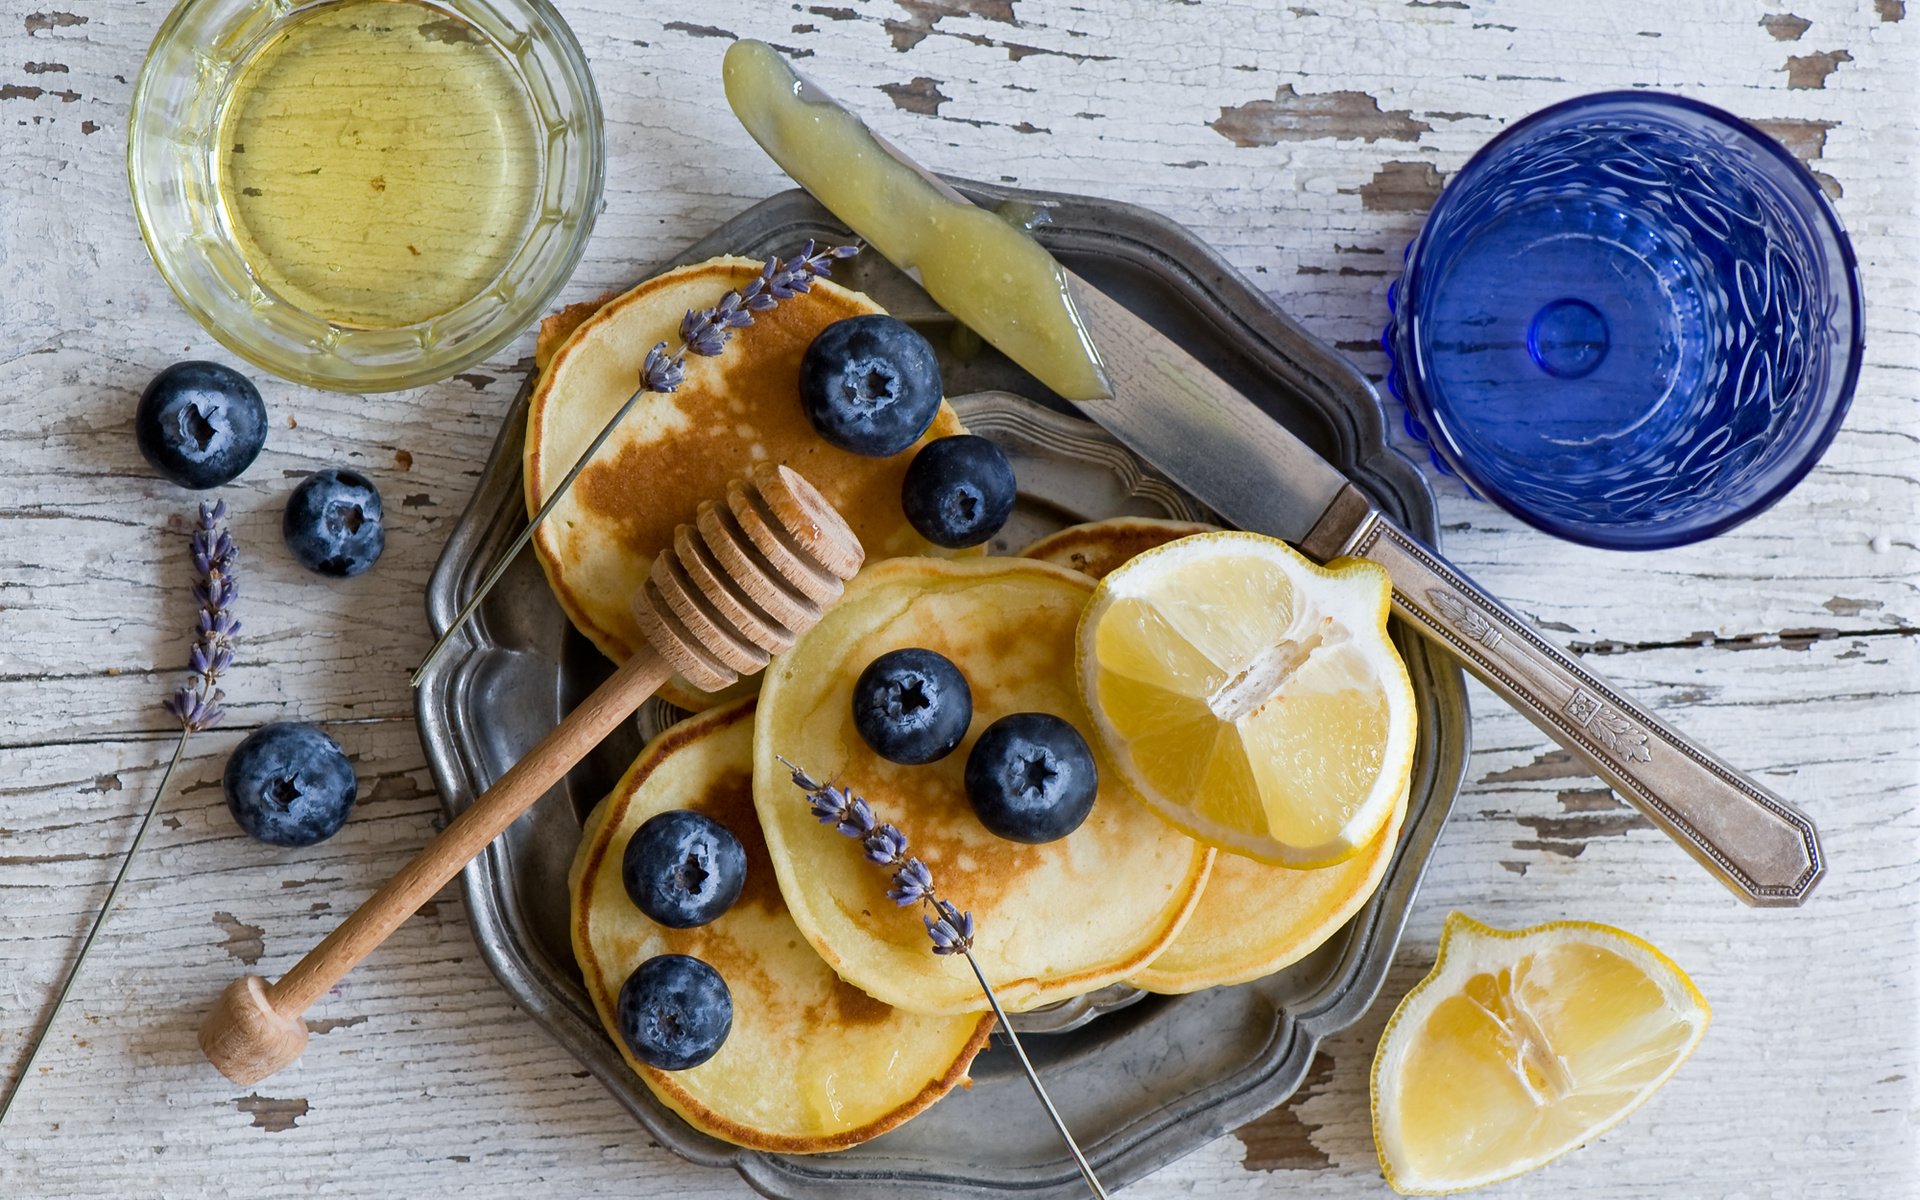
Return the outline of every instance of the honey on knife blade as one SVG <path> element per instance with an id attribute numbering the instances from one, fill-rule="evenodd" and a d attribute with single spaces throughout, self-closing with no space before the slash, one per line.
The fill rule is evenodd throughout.
<path id="1" fill-rule="evenodd" d="M 918 271 L 923 286 L 943 308 L 1028 368 L 1039 380 L 1069 401 L 1104 399 L 1110 392 L 1096 351 L 1078 317 L 1061 266 L 1027 234 L 994 213 L 946 195 L 887 151 L 857 119 L 833 105 L 809 101 L 800 94 L 800 80 L 779 53 L 763 43 L 744 39 L 730 47 L 723 66 L 727 96 L 738 118 L 784 169 L 898 266 Z"/>

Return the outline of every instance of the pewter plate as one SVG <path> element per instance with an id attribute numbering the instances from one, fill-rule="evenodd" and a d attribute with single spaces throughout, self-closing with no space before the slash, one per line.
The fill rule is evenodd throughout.
<path id="1" fill-rule="evenodd" d="M 1408 630 L 1394 629 L 1414 682 L 1420 722 L 1409 817 L 1385 882 L 1367 907 L 1315 954 L 1263 981 L 1181 997 L 1140 996 L 1121 988 L 1023 1019 L 1031 1052 L 1069 1124 L 1110 1188 L 1141 1177 L 1281 1103 L 1301 1082 L 1318 1042 L 1358 1020 L 1379 991 L 1421 876 L 1463 775 L 1470 728 L 1460 671 Z M 509 993 L 618 1097 L 660 1143 L 694 1162 L 731 1167 L 768 1197 L 1060 1197 L 1084 1195 L 1084 1186 L 1004 1048 L 977 1059 L 972 1089 L 955 1093 L 903 1128 L 855 1149 L 808 1158 L 746 1151 L 695 1132 L 657 1102 L 626 1066 L 605 1034 L 581 985 L 569 945 L 566 877 L 585 812 L 606 793 L 642 745 L 638 723 L 604 744 L 466 869 L 462 882 L 479 950 Z M 1343 470 L 1387 513 L 1432 544 L 1437 534 L 1433 502 L 1417 472 L 1384 445 L 1379 401 L 1363 375 L 1285 316 L 1186 229 L 1142 209 L 1091 199 L 958 184 L 978 202 L 1043 208 L 1051 217 L 1036 233 L 1068 265 L 1188 348 Z M 1057 525 L 1123 511 L 1190 517 L 1199 507 L 950 318 L 908 279 L 870 253 L 843 265 L 836 274 L 923 330 L 941 351 L 944 376 L 973 430 L 1002 442 L 1016 458 L 1023 502 L 995 549 L 1006 551 Z M 461 811 L 610 671 L 610 666 L 568 625 L 530 554 L 515 563 L 455 648 L 423 682 L 415 702 L 428 762 L 450 815 Z M 452 533 L 427 591 L 434 630 L 443 629 L 523 523 L 520 462 L 528 382 L 507 418 L 473 499 Z M 678 256 L 676 264 L 720 254 L 788 254 L 806 239 L 848 240 L 849 234 L 802 192 L 790 191 L 751 208 Z"/>

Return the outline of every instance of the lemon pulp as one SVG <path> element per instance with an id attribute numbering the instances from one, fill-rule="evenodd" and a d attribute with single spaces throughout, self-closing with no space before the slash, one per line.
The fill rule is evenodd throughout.
<path id="1" fill-rule="evenodd" d="M 1623 1119 L 1668 1079 L 1697 1044 L 1711 1015 L 1707 1004 L 1682 971 L 1650 944 L 1623 931 L 1586 922 L 1560 922 L 1515 932 L 1497 931 L 1456 913 L 1449 918 L 1435 970 L 1401 1001 L 1382 1039 L 1373 1071 L 1375 1137 L 1388 1183 L 1409 1195 L 1449 1192 L 1490 1183 L 1532 1169 L 1589 1140 Z"/>
<path id="2" fill-rule="evenodd" d="M 1194 836 L 1235 853 L 1299 868 L 1332 864 L 1355 854 L 1384 826 L 1410 774 L 1415 719 L 1411 683 L 1384 630 L 1390 583 L 1378 567 L 1359 563 L 1319 568 L 1274 539 L 1243 533 L 1214 533 L 1183 539 L 1137 557 L 1106 578 L 1082 622 L 1081 682 L 1102 741 L 1156 811 Z"/>

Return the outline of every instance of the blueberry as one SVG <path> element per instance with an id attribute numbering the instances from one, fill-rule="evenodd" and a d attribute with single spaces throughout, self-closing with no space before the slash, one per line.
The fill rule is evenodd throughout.
<path id="1" fill-rule="evenodd" d="M 347 577 L 358 575 L 372 566 L 384 550 L 383 510 L 380 495 L 368 478 L 352 470 L 335 468 L 317 472 L 305 479 L 291 494 L 283 515 L 282 536 L 289 550 L 298 563 L 325 576 Z"/>
<path id="2" fill-rule="evenodd" d="M 881 313 L 838 320 L 819 333 L 805 352 L 800 369 L 799 390 L 805 412 L 816 433 L 834 446 L 859 455 L 883 457 L 904 451 L 924 434 L 938 413 L 943 387 L 935 353 L 926 339 L 898 319 Z"/>
<path id="3" fill-rule="evenodd" d="M 911 526 L 929 541 L 950 548 L 970 547 L 986 542 L 1004 526 L 1014 507 L 1017 494 L 1016 479 L 1008 457 L 993 441 L 974 435 L 941 437 L 929 443 L 914 457 L 903 479 L 902 498 L 903 510 Z"/>
<path id="4" fill-rule="evenodd" d="M 1031 712 L 1008 715 L 992 723 L 978 739 L 968 757 L 964 773 L 965 790 L 978 818 L 988 830 L 1007 840 L 1036 844 L 1063 838 L 1078 828 L 1092 809 L 1098 788 L 1098 768 L 1086 741 L 1070 723 L 1053 714 Z"/>
<path id="5" fill-rule="evenodd" d="M 700 1065 L 717 1053 L 730 1032 L 734 1010 L 729 989 L 717 970 L 698 958 L 666 953 L 643 962 L 622 985 L 617 1002 L 617 1025 L 629 1049 L 640 1062 L 660 1070 L 683 1070 Z"/>
<path id="6" fill-rule="evenodd" d="M 154 377 L 142 394 L 135 416 L 135 435 L 143 456 L 160 475 L 181 487 L 207 489 L 227 483 L 244 472 L 265 445 L 268 415 L 259 391 L 249 379 L 227 366 L 208 361 L 184 361 L 167 367 Z"/>
<path id="7" fill-rule="evenodd" d="M 230 812 L 245 833 L 267 844 L 292 847 L 311 846 L 332 836 L 344 824 L 358 794 L 354 770 L 337 742 L 316 727 L 297 723 L 273 723 L 254 731 L 231 753 L 224 772 L 223 789 Z"/>
<path id="8" fill-rule="evenodd" d="M 730 908 L 740 895 L 746 876 L 746 855 L 740 842 L 726 827 L 701 814 L 683 809 L 659 813 L 642 824 L 629 840 L 623 857 L 622 876 L 628 895 L 639 910 L 658 924 L 679 930 L 710 923 Z"/>
<path id="9" fill-rule="evenodd" d="M 965 736 L 972 717 L 972 696 L 964 675 L 949 659 L 929 649 L 911 648 L 888 652 L 873 660 L 858 677 L 851 696 L 854 727 L 872 750 L 889 761 L 911 765 L 930 763 L 951 754 Z"/>

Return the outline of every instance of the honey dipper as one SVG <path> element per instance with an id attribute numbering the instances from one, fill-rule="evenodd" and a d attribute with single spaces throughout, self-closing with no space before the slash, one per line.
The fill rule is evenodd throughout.
<path id="1" fill-rule="evenodd" d="M 301 1015 L 465 866 L 676 672 L 702 690 L 716 691 L 762 668 L 817 622 L 864 560 L 859 540 L 837 511 L 801 476 L 787 467 L 764 464 L 727 486 L 724 504 L 702 503 L 695 527 L 679 526 L 672 549 L 655 557 L 649 577 L 633 597 L 634 616 L 646 640 L 625 664 L 416 855 L 414 859 L 274 984 L 250 975 L 229 984 L 199 1030 L 199 1047 L 221 1073 L 242 1086 L 258 1083 L 300 1057 L 309 1037 Z"/>

